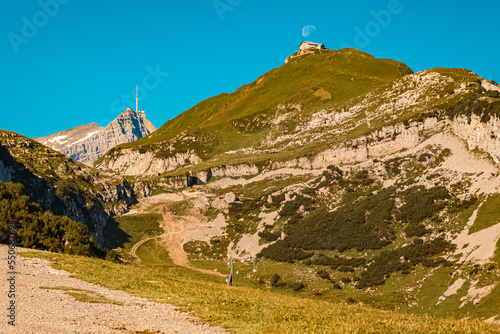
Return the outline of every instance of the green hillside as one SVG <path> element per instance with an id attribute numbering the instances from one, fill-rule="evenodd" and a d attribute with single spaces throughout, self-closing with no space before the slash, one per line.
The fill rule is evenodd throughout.
<path id="1" fill-rule="evenodd" d="M 134 142 L 117 146 L 96 162 L 97 165 L 130 175 L 149 175 L 162 177 L 184 175 L 188 170 L 203 171 L 213 167 L 228 165 L 251 164 L 262 167 L 268 166 L 274 162 L 285 162 L 297 158 L 313 159 L 316 155 L 334 146 L 366 136 L 377 137 L 375 132 L 387 126 L 414 121 L 422 121 L 429 117 L 451 117 L 459 111 L 449 111 L 462 108 L 471 99 L 482 99 L 485 90 L 481 85 L 481 78 L 467 69 L 436 68 L 415 73 L 403 63 L 387 59 L 379 59 L 355 49 L 317 50 L 291 58 L 286 64 L 263 75 L 255 81 L 239 88 L 234 93 L 224 93 L 206 100 L 168 121 L 157 131 Z M 160 165 L 166 160 L 175 161 L 175 165 L 151 171 L 152 166 Z M 144 165 L 140 171 L 128 171 L 137 161 Z M 145 153 L 148 159 L 141 160 Z M 488 95 L 495 101 L 495 95 Z M 491 107 L 493 114 L 496 107 Z"/>
<path id="2" fill-rule="evenodd" d="M 258 144 L 270 130 L 272 118 L 276 116 L 276 107 L 281 104 L 290 105 L 299 104 L 303 115 L 307 115 L 321 109 L 339 107 L 352 100 L 407 74 L 414 72 L 404 64 L 390 59 L 377 59 L 366 53 L 353 49 L 344 49 L 337 51 L 330 50 L 320 51 L 293 59 L 288 63 L 265 74 L 252 83 L 243 86 L 230 94 L 224 93 L 201 102 L 197 105 L 164 124 L 159 130 L 148 136 L 131 143 L 120 145 L 106 156 L 112 156 L 122 149 L 131 148 L 142 151 L 154 150 L 159 158 L 190 149 L 200 152 L 201 158 L 208 159 L 216 154 Z M 178 135 L 182 137 L 192 137 L 192 140 L 179 140 Z M 95 163 L 97 164 L 108 158 L 103 157 Z M 173 140 L 174 149 L 168 149 Z"/>
<path id="3" fill-rule="evenodd" d="M 100 171 L 82 164 L 31 139 L 12 132 L 0 130 L 0 242 L 7 242 L 8 222 L 13 218 L 20 227 L 17 231 L 17 242 L 26 247 L 30 247 L 83 254 L 98 254 L 98 247 L 94 244 L 103 245 L 103 229 L 111 215 L 124 212 L 135 200 L 135 194 L 131 186 L 121 177 L 114 172 Z"/>

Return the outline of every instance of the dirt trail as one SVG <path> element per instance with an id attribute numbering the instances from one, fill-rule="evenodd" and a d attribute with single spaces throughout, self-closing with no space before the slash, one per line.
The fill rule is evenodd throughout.
<path id="1" fill-rule="evenodd" d="M 207 225 L 200 222 L 196 219 L 187 219 L 171 214 L 164 206 L 160 212 L 163 216 L 162 226 L 164 231 L 164 233 L 159 237 L 160 243 L 168 252 L 170 257 L 175 264 L 204 273 L 222 277 L 226 276 L 222 274 L 211 270 L 197 268 L 192 266 L 183 248 L 183 239 L 182 234 L 186 231 L 196 229 Z"/>
<path id="2" fill-rule="evenodd" d="M 158 237 L 154 236 L 156 237 L 152 237 L 146 238 L 140 241 L 133 246 L 130 251 L 130 255 L 135 259 L 138 264 L 141 260 L 136 254 L 137 249 L 144 243 L 152 239 L 156 239 Z"/>
<path id="3" fill-rule="evenodd" d="M 176 311 L 176 307 L 172 305 L 154 302 L 122 291 L 108 289 L 101 286 L 70 277 L 70 273 L 65 271 L 52 268 L 48 261 L 36 258 L 25 258 L 18 255 L 16 262 L 16 326 L 7 326 L 7 318 L 3 317 L 0 332 L 5 333 L 69 334 L 78 333 L 114 334 L 137 333 L 225 333 L 224 329 L 210 326 L 206 323 L 187 314 Z M 44 288 L 62 286 L 80 293 L 101 296 L 121 304 L 122 305 L 80 302 L 62 290 Z M 7 273 L 7 246 L 0 244 L 0 269 L 3 273 Z M 6 295 L 0 298 L 2 308 L 7 308 L 7 300 L 8 282 L 5 278 L 0 283 L 0 291 Z M 34 251 L 30 249 L 16 248 L 20 251 Z"/>

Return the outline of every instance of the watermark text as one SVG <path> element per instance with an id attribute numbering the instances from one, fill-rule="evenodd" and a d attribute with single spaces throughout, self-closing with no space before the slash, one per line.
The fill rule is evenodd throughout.
<path id="1" fill-rule="evenodd" d="M 21 18 L 22 24 L 20 31 L 20 33 L 10 32 L 6 35 L 15 53 L 19 53 L 21 45 L 30 43 L 28 42 L 36 37 L 40 29 L 41 29 L 47 25 L 51 18 L 54 18 L 59 12 L 60 6 L 66 4 L 71 0 L 39 0 L 38 5 L 41 9 L 35 12 L 31 18 L 24 16 Z"/>
<path id="2" fill-rule="evenodd" d="M 7 262 L 8 271 L 7 272 L 8 290 L 7 295 L 9 303 L 8 304 L 7 311 L 8 325 L 15 326 L 16 316 L 16 274 L 17 276 L 16 267 L 16 229 L 15 222 L 12 218 L 9 224 L 9 240 Z"/>

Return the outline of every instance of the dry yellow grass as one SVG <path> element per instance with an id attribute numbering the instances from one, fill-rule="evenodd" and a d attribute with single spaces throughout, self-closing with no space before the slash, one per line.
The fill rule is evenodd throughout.
<path id="1" fill-rule="evenodd" d="M 339 304 L 281 295 L 264 290 L 242 287 L 227 287 L 221 279 L 176 266 L 167 263 L 163 266 L 148 267 L 133 265 L 123 265 L 86 257 L 39 252 L 22 254 L 31 257 L 42 257 L 52 261 L 54 267 L 72 272 L 76 278 L 101 285 L 111 289 L 118 289 L 157 301 L 171 303 L 179 306 L 182 311 L 189 311 L 211 324 L 224 326 L 229 332 L 248 333 L 448 333 L 500 333 L 500 326 L 486 323 L 476 320 L 461 320 L 401 313 L 394 311 L 383 311 L 364 306 Z"/>

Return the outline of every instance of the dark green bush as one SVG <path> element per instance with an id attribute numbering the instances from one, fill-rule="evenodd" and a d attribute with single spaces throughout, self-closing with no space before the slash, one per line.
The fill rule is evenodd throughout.
<path id="1" fill-rule="evenodd" d="M 347 277 L 343 277 L 342 276 L 341 281 L 346 284 L 351 282 L 352 281 L 351 278 Z"/>
<path id="2" fill-rule="evenodd" d="M 419 162 L 423 162 L 429 160 L 432 156 L 428 153 L 423 153 L 419 156 L 418 160 Z"/>
<path id="3" fill-rule="evenodd" d="M 280 279 L 280 276 L 278 274 L 274 274 L 271 279 L 271 286 L 274 286 L 272 287 L 276 286 L 276 285 Z"/>
<path id="4" fill-rule="evenodd" d="M 262 199 L 256 199 L 252 200 L 246 199 L 238 202 L 229 203 L 229 209 L 228 209 L 230 216 L 234 217 L 235 219 L 239 219 L 246 215 L 258 212 L 263 204 L 264 204 Z"/>
<path id="5" fill-rule="evenodd" d="M 339 268 L 338 266 L 338 271 L 341 272 L 354 272 L 354 268 L 350 266 L 342 265 Z"/>
<path id="6" fill-rule="evenodd" d="M 444 208 L 444 204 L 442 201 L 450 197 L 448 190 L 444 187 L 440 186 L 427 189 L 423 186 L 415 186 L 408 189 L 401 194 L 405 203 L 399 210 L 397 217 L 401 221 L 406 223 L 417 224 L 426 218 L 428 218 L 437 213 Z"/>
<path id="7" fill-rule="evenodd" d="M 301 195 L 296 195 L 294 199 L 285 203 L 283 207 L 280 212 L 280 216 L 285 217 L 291 217 L 297 214 L 299 210 L 300 207 L 303 206 L 304 211 L 310 211 L 313 205 L 314 205 L 314 201 L 312 198 L 303 196 Z"/>
<path id="8" fill-rule="evenodd" d="M 495 90 L 489 90 L 485 92 L 485 96 L 493 98 L 500 98 L 500 92 Z"/>
<path id="9" fill-rule="evenodd" d="M 405 161 L 404 160 L 403 158 L 397 157 L 384 162 L 384 166 L 387 172 L 394 175 L 397 175 L 401 173 L 400 165 Z"/>
<path id="10" fill-rule="evenodd" d="M 273 233 L 266 230 L 263 231 L 258 233 L 258 236 L 269 242 L 270 242 L 274 241 L 278 239 L 280 235 L 278 234 Z"/>
<path id="11" fill-rule="evenodd" d="M 331 278 L 330 279 L 330 274 L 325 270 L 322 269 L 318 271 L 317 274 L 320 278 L 330 280 Z"/>
<path id="12" fill-rule="evenodd" d="M 290 247 L 288 243 L 284 240 L 279 240 L 260 251 L 257 257 L 264 257 L 283 262 L 292 262 L 295 260 L 303 260 L 312 256 L 312 253 L 307 253 L 300 249 L 294 249 Z"/>
<path id="13" fill-rule="evenodd" d="M 272 204 L 276 207 L 280 205 L 285 199 L 285 194 L 283 193 L 276 196 L 272 196 Z"/>
<path id="14" fill-rule="evenodd" d="M 404 230 L 405 233 L 407 237 L 409 237 L 416 236 L 421 237 L 427 233 L 431 232 L 422 224 L 409 224 Z"/>
<path id="15" fill-rule="evenodd" d="M 355 300 L 351 297 L 350 297 L 345 301 L 349 304 L 353 304 L 357 303 L 356 300 Z"/>
<path id="16" fill-rule="evenodd" d="M 474 114 L 480 117 L 481 122 L 488 122 L 492 116 L 499 118 L 500 116 L 500 101 L 498 100 L 491 101 L 481 98 L 486 95 L 490 97 L 497 98 L 498 92 L 494 92 L 486 91 L 485 92 L 483 88 L 484 95 L 480 92 L 475 93 L 461 100 L 457 103 L 446 110 L 446 115 L 450 118 L 455 118 L 456 116 L 463 115 L 467 116 L 470 120 L 471 115 Z"/>
<path id="17" fill-rule="evenodd" d="M 100 254 L 100 251 L 94 243 L 90 239 L 87 228 L 82 224 L 74 221 L 64 216 L 55 215 L 49 211 L 41 211 L 39 205 L 33 202 L 30 197 L 24 194 L 24 185 L 17 183 L 6 183 L 0 182 L 0 243 L 8 243 L 9 235 L 9 222 L 14 221 L 16 226 L 16 240 L 18 245 L 28 248 L 33 248 L 57 252 L 90 256 Z"/>
<path id="18" fill-rule="evenodd" d="M 115 250 L 110 250 L 106 252 L 106 255 L 105 260 L 118 263 L 120 262 L 119 255 Z"/>
<path id="19" fill-rule="evenodd" d="M 393 232 L 389 224 L 392 219 L 392 212 L 394 205 L 390 189 L 385 189 L 376 194 L 372 194 L 357 202 L 349 203 L 333 212 L 321 211 L 299 220 L 296 224 L 287 224 L 285 229 L 286 239 L 292 248 L 300 248 L 306 250 L 319 250 L 323 249 L 330 250 L 336 249 L 343 251 L 354 248 L 360 250 L 367 249 L 378 249 L 390 243 L 394 236 Z"/>
<path id="20" fill-rule="evenodd" d="M 313 263 L 312 262 L 310 258 L 309 258 L 303 261 L 303 263 L 304 265 L 309 266 Z"/>
<path id="21" fill-rule="evenodd" d="M 297 292 L 298 291 L 299 291 L 305 287 L 305 285 L 303 283 L 299 282 L 298 283 L 294 283 L 292 287 L 293 290 Z"/>
<path id="22" fill-rule="evenodd" d="M 391 273 L 398 271 L 407 271 L 414 266 L 420 263 L 427 265 L 434 266 L 440 261 L 435 261 L 432 257 L 440 254 L 448 250 L 453 250 L 453 245 L 440 237 L 431 241 L 423 242 L 421 239 L 417 239 L 411 244 L 394 250 L 381 252 L 367 268 L 367 270 L 361 273 L 361 278 L 357 284 L 358 289 L 379 285 L 383 285 Z M 402 257 L 405 261 L 401 261 Z"/>

